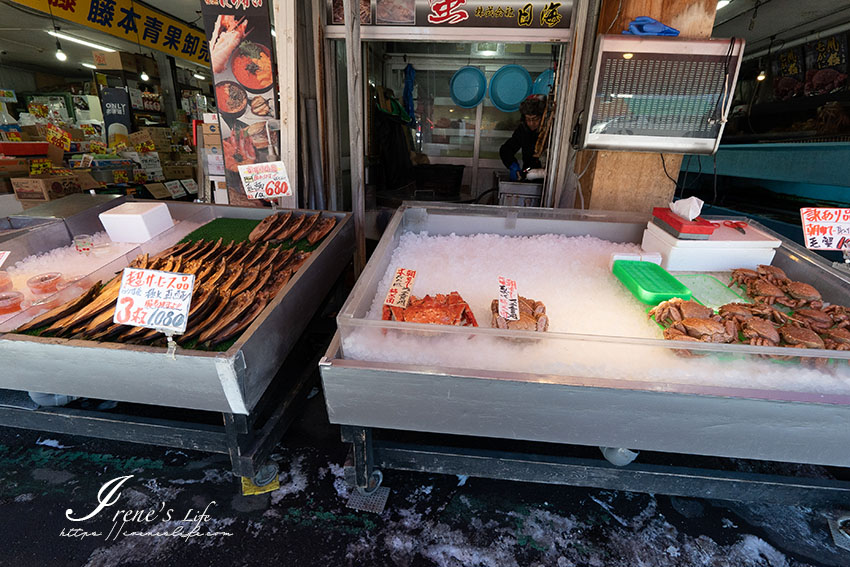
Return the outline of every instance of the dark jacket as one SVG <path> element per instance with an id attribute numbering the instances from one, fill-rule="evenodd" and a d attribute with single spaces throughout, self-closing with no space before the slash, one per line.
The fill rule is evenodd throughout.
<path id="1" fill-rule="evenodd" d="M 517 151 L 522 150 L 522 169 L 542 167 L 540 160 L 534 157 L 534 149 L 538 134 L 537 131 L 531 131 L 523 120 L 512 135 L 500 148 L 499 154 L 502 161 L 508 169 L 516 159 L 515 155 Z"/>

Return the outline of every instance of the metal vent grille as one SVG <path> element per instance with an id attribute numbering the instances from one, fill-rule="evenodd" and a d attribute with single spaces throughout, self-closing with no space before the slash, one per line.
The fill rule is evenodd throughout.
<path id="1" fill-rule="evenodd" d="M 583 147 L 590 149 L 611 149 L 689 153 L 713 153 L 716 149 L 730 107 L 744 42 L 732 39 L 694 40 L 624 36 L 601 36 L 589 104 L 590 108 Z"/>

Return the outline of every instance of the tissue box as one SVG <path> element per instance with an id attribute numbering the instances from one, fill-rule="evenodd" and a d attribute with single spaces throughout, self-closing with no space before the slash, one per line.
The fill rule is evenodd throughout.
<path id="1" fill-rule="evenodd" d="M 173 221 L 166 203 L 125 203 L 98 215 L 99 218 L 111 240 L 116 242 L 143 243 L 173 226 Z"/>

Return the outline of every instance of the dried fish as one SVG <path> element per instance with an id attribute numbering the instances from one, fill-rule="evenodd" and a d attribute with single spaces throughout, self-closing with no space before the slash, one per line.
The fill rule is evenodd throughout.
<path id="1" fill-rule="evenodd" d="M 276 222 L 278 219 L 275 213 L 264 218 L 251 232 L 248 237 L 249 242 L 254 243 L 262 239 L 263 237 Z"/>
<path id="2" fill-rule="evenodd" d="M 311 245 L 315 244 L 330 232 L 334 227 L 336 223 L 336 218 L 332 216 L 328 216 L 319 220 L 307 236 L 308 243 Z"/>
<path id="3" fill-rule="evenodd" d="M 80 296 L 73 300 L 57 307 L 39 316 L 18 328 L 18 332 L 24 332 L 46 326 L 75 313 L 81 308 L 90 302 L 97 294 L 100 290 L 101 286 L 101 282 L 99 281 Z"/>
<path id="4" fill-rule="evenodd" d="M 304 222 L 300 228 L 291 235 L 293 242 L 297 242 L 306 236 L 312 229 L 318 221 L 320 217 L 320 213 L 316 213 L 316 214 L 309 216 Z"/>

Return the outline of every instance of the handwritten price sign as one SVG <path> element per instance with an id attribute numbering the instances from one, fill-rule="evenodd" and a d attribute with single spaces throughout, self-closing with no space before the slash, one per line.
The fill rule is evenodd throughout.
<path id="1" fill-rule="evenodd" d="M 498 298 L 499 312 L 500 316 L 508 320 L 519 320 L 519 311 L 517 285 L 516 281 L 499 276 L 499 294 Z"/>
<path id="2" fill-rule="evenodd" d="M 255 164 L 238 165 L 238 169 L 244 189 L 249 199 L 267 199 L 293 195 L 287 172 L 283 161 Z"/>
<path id="3" fill-rule="evenodd" d="M 415 280 L 416 271 L 402 268 L 397 268 L 390 287 L 384 302 L 385 305 L 406 308 L 410 300 L 412 286 Z"/>
<path id="4" fill-rule="evenodd" d="M 804 239 L 807 248 L 821 250 L 842 250 L 850 247 L 850 208 L 801 208 L 801 216 Z"/>
<path id="5" fill-rule="evenodd" d="M 195 275 L 131 268 L 124 268 L 121 284 L 113 321 L 118 324 L 143 327 L 179 334 L 185 333 L 195 279 Z"/>
<path id="6" fill-rule="evenodd" d="M 48 124 L 46 128 L 46 138 L 49 143 L 66 151 L 70 151 L 71 141 L 71 137 L 69 133 L 52 124 Z"/>

